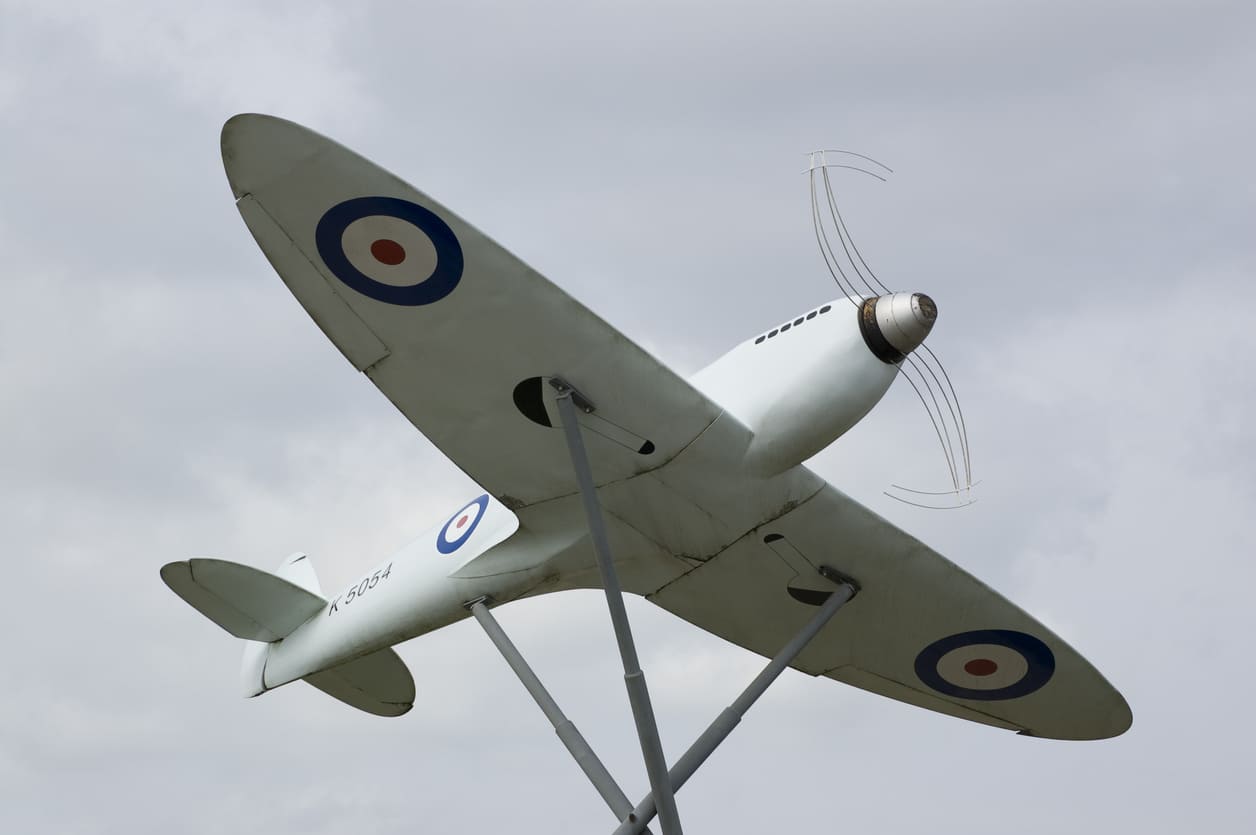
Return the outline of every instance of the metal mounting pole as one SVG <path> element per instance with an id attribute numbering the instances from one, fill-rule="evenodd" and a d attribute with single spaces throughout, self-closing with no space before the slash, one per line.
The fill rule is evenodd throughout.
<path id="1" fill-rule="evenodd" d="M 484 597 L 470 603 L 469 609 L 551 724 L 559 738 L 611 810 L 619 820 L 624 821 L 632 811 L 630 801 L 575 726 L 564 714 L 490 611 Z"/>
<path id="2" fill-rule="evenodd" d="M 625 673 L 624 678 L 651 789 L 652 805 L 656 806 L 663 835 L 683 835 L 677 808 L 644 675 L 640 666 L 610 549 L 606 529 L 577 419 L 575 398 L 579 398 L 583 410 L 590 414 L 594 407 L 560 378 L 552 378 L 550 382 L 558 392 L 557 402 L 565 437 L 580 491 L 592 542 L 602 578 L 606 598 Z"/>
<path id="3" fill-rule="evenodd" d="M 669 772 L 669 787 L 677 792 L 739 723 L 746 712 L 837 612 L 846 603 L 858 592 L 853 581 L 823 566 L 820 573 L 829 578 L 841 583 L 808 624 L 773 658 L 734 702 L 721 713 L 680 758 Z M 639 835 L 655 814 L 655 795 L 651 794 L 642 800 L 627 819 L 623 819 L 613 835 Z"/>

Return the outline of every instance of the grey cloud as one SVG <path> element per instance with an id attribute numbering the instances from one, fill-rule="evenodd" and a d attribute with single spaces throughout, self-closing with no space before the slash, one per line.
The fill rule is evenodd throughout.
<path id="1" fill-rule="evenodd" d="M 155 574 L 162 562 L 200 552 L 269 567 L 293 550 L 310 551 L 327 587 L 337 587 L 434 522 L 470 487 L 326 342 L 259 255 L 231 204 L 217 155 L 217 129 L 233 111 L 265 110 L 312 124 L 439 197 L 666 360 L 689 372 L 769 324 L 836 294 L 810 239 L 803 151 L 833 143 L 882 157 L 897 169 L 889 183 L 837 179 L 861 248 L 889 284 L 927 290 L 943 310 L 931 342 L 958 384 L 971 428 L 980 502 L 953 514 L 910 510 L 880 495 L 889 481 L 936 487 L 944 472 L 918 405 L 902 387 L 814 465 L 827 477 L 1024 604 L 1090 655 L 1130 698 L 1137 718 L 1128 736 L 1095 745 L 1047 744 L 973 726 L 789 673 L 679 798 L 688 828 L 790 831 L 836 826 L 884 831 L 1237 828 L 1243 824 L 1250 615 L 1252 460 L 1251 279 L 1252 12 L 1243 4 L 675 4 L 369 4 L 352 13 L 327 4 L 221 5 L 188 12 L 146 3 L 7 4 L 0 7 L 0 263 L 7 291 L 0 326 L 5 478 L 0 479 L 0 517 L 8 558 L 0 622 L 10 663 L 0 698 L 0 775 L 13 831 L 373 831 L 588 830 L 610 820 L 475 625 L 464 623 L 400 648 L 419 682 L 420 704 L 397 722 L 361 717 L 300 684 L 247 702 L 236 693 L 239 646 L 168 593 Z M 632 796 L 646 788 L 600 601 L 591 592 L 523 602 L 499 614 Z M 630 606 L 670 753 L 677 753 L 758 668 L 757 659 L 635 600 Z"/>

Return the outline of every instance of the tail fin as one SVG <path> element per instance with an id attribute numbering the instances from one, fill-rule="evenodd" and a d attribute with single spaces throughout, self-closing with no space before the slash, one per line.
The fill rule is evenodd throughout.
<path id="1" fill-rule="evenodd" d="M 287 557 L 275 572 L 276 576 L 289 581 L 301 587 L 315 595 L 322 597 L 321 587 L 311 561 L 305 553 L 297 552 Z"/>
<path id="2" fill-rule="evenodd" d="M 275 575 L 247 566 L 220 560 L 200 558 L 170 563 L 161 569 L 161 577 L 173 591 L 208 618 L 236 637 L 247 640 L 241 665 L 241 684 L 246 696 L 253 697 L 265 692 L 264 673 L 270 643 L 284 638 L 324 607 L 326 601 L 321 595 L 318 580 L 306 555 L 298 552 L 286 558 Z"/>
<path id="3" fill-rule="evenodd" d="M 264 675 L 271 644 L 284 638 L 324 608 L 326 602 L 311 562 L 304 553 L 295 553 L 284 559 L 274 575 L 245 565 L 203 557 L 166 564 L 160 574 L 172 591 L 233 636 L 247 640 L 241 666 L 241 682 L 246 696 L 254 697 L 266 691 Z M 340 665 L 305 676 L 304 680 L 332 697 L 361 710 L 380 716 L 399 716 L 412 708 L 415 695 L 414 680 L 404 663 L 392 649 L 385 648 Z"/>

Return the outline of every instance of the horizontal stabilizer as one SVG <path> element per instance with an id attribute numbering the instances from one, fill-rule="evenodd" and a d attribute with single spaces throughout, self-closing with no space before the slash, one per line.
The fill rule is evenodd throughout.
<path id="1" fill-rule="evenodd" d="M 326 602 L 322 597 L 285 579 L 245 565 L 210 558 L 194 558 L 189 560 L 169 563 L 161 569 L 161 577 L 173 591 L 208 618 L 236 637 L 252 641 L 274 642 L 287 636 L 325 606 Z"/>
<path id="2" fill-rule="evenodd" d="M 375 715 L 391 717 L 403 715 L 412 708 L 416 692 L 413 679 L 408 669 L 394 650 L 385 648 L 341 665 L 306 676 L 304 680 L 325 693 L 351 706 Z"/>

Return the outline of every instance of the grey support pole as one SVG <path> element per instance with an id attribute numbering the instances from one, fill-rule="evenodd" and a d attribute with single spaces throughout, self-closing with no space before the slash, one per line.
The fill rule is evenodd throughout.
<path id="1" fill-rule="evenodd" d="M 844 604 L 858 592 L 853 582 L 823 567 L 820 573 L 841 583 L 812 619 L 766 666 L 734 702 L 722 712 L 681 757 L 669 773 L 669 786 L 674 791 L 679 790 L 698 768 L 733 730 L 750 707 L 820 631 Z M 654 794 L 641 801 L 615 831 L 613 835 L 640 835 L 655 814 Z"/>
<path id="2" fill-rule="evenodd" d="M 557 402 L 563 429 L 579 488 L 625 673 L 624 678 L 651 788 L 652 806 L 656 807 L 663 835 L 683 835 L 673 792 L 644 675 L 641 670 L 608 541 L 606 529 L 577 419 L 575 397 L 581 400 L 581 408 L 590 414 L 594 407 L 573 391 L 570 385 L 556 377 L 549 382 L 558 390 Z M 631 831 L 641 832 L 644 824 Z"/>
<path id="3" fill-rule="evenodd" d="M 550 722 L 558 736 L 616 817 L 623 822 L 632 811 L 630 801 L 575 726 L 565 715 L 537 677 L 490 611 L 482 597 L 470 604 L 469 609 Z"/>

